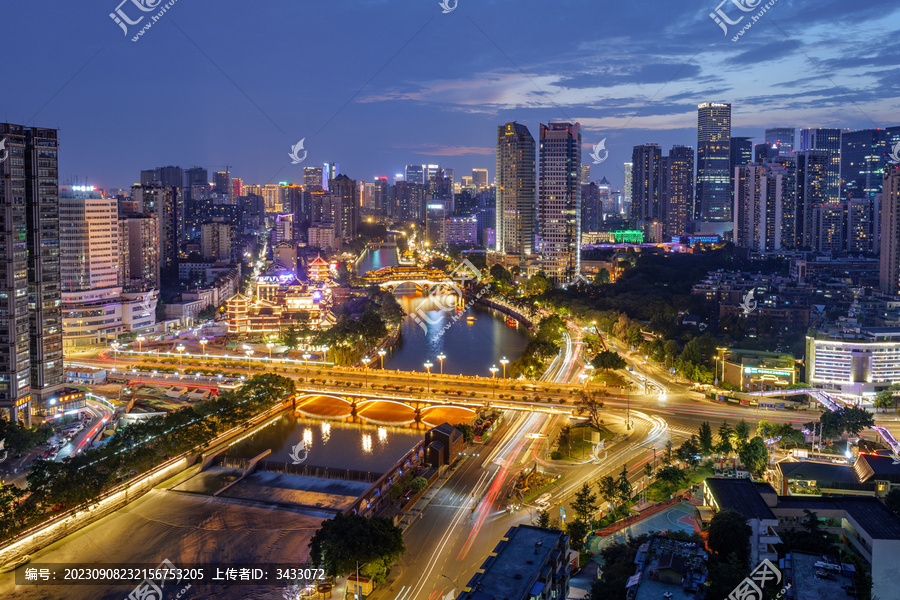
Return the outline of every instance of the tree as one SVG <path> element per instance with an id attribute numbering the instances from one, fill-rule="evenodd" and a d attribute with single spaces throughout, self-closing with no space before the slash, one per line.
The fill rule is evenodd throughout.
<path id="1" fill-rule="evenodd" d="M 710 424 L 705 421 L 700 424 L 698 432 L 698 441 L 702 454 L 707 456 L 711 454 L 713 450 L 713 437 Z"/>
<path id="2" fill-rule="evenodd" d="M 603 423 L 603 415 L 601 411 L 605 406 L 604 402 L 600 398 L 599 393 L 581 390 L 575 403 L 577 414 L 582 414 L 587 416 L 590 427 L 599 431 L 604 430 Z"/>
<path id="3" fill-rule="evenodd" d="M 290 349 L 293 350 L 299 346 L 300 342 L 300 337 L 298 329 L 294 325 L 290 325 L 282 334 L 282 343 Z"/>
<path id="4" fill-rule="evenodd" d="M 538 514 L 538 519 L 536 525 L 542 528 L 550 528 L 550 517 L 549 510 L 541 510 Z"/>
<path id="5" fill-rule="evenodd" d="M 611 369 L 620 369 L 626 367 L 626 361 L 616 352 L 607 350 L 597 354 L 591 362 L 592 367 L 599 369 L 602 368 L 607 372 Z"/>
<path id="6" fill-rule="evenodd" d="M 324 569 L 329 576 L 336 577 L 355 569 L 357 564 L 370 563 L 368 571 L 374 575 L 386 573 L 391 564 L 400 559 L 405 551 L 401 529 L 393 524 L 391 520 L 383 517 L 368 518 L 357 514 L 346 515 L 338 513 L 334 518 L 322 522 L 309 544 L 311 551 L 311 560 L 315 565 Z M 353 539 L 353 543 L 346 542 Z"/>
<path id="7" fill-rule="evenodd" d="M 774 436 L 774 432 L 777 426 L 776 424 L 766 420 L 761 420 L 758 424 L 757 431 L 757 435 L 763 438 L 769 438 Z"/>
<path id="8" fill-rule="evenodd" d="M 737 442 L 737 447 L 739 451 L 748 441 L 750 433 L 750 426 L 743 418 L 735 427 L 734 432 L 734 436 Z"/>
<path id="9" fill-rule="evenodd" d="M 666 483 L 671 488 L 677 488 L 686 477 L 685 471 L 673 465 L 668 465 L 657 471 L 657 479 Z"/>
<path id="10" fill-rule="evenodd" d="M 631 498 L 633 490 L 633 486 L 628 479 L 628 474 L 627 465 L 623 464 L 622 466 L 622 470 L 619 477 L 616 482 L 618 497 L 623 505 L 627 503 Z"/>
<path id="11" fill-rule="evenodd" d="M 862 408 L 852 407 L 845 407 L 840 410 L 843 427 L 843 431 L 852 435 L 857 435 L 864 430 L 869 428 L 875 424 L 873 415 L 868 411 Z"/>
<path id="12" fill-rule="evenodd" d="M 677 450 L 676 455 L 678 459 L 688 464 L 691 468 L 695 468 L 699 462 L 700 448 L 696 436 L 691 436 L 691 438 L 685 441 Z"/>
<path id="13" fill-rule="evenodd" d="M 596 286 L 597 285 L 609 284 L 611 280 L 609 271 L 606 268 L 602 268 L 595 276 L 593 282 Z"/>
<path id="14" fill-rule="evenodd" d="M 575 495 L 572 504 L 572 508 L 575 513 L 577 519 L 585 522 L 589 522 L 597 508 L 597 497 L 591 490 L 589 485 L 586 481 L 579 491 Z"/>
<path id="15" fill-rule="evenodd" d="M 644 473 L 648 480 L 652 479 L 653 474 L 653 470 L 652 466 L 649 461 L 644 465 Z"/>
<path id="16" fill-rule="evenodd" d="M 417 477 L 412 480 L 410 484 L 410 488 L 413 494 L 417 494 L 427 487 L 428 483 L 424 477 Z"/>
<path id="17" fill-rule="evenodd" d="M 598 482 L 599 493 L 603 500 L 612 504 L 615 506 L 617 502 L 619 488 L 616 479 L 609 475 L 605 475 Z"/>
<path id="18" fill-rule="evenodd" d="M 467 444 L 474 442 L 474 430 L 470 424 L 463 423 L 459 423 L 452 426 L 463 434 L 464 440 Z"/>
<path id="19" fill-rule="evenodd" d="M 665 445 L 665 450 L 663 458 L 664 465 L 670 465 L 673 461 L 674 456 L 673 449 L 673 444 L 671 440 L 668 440 Z"/>
<path id="20" fill-rule="evenodd" d="M 733 434 L 733 431 L 727 421 L 723 421 L 723 422 L 718 431 L 719 441 L 716 450 L 726 456 L 730 455 L 734 450 L 731 439 Z"/>
<path id="21" fill-rule="evenodd" d="M 746 568 L 750 554 L 750 538 L 752 531 L 745 517 L 736 511 L 724 510 L 717 513 L 711 521 L 709 527 L 707 545 L 720 562 L 728 561 L 731 555 L 737 556 L 739 564 Z"/>
<path id="22" fill-rule="evenodd" d="M 886 410 L 893 407 L 895 402 L 892 394 L 890 395 L 882 395 L 885 393 L 882 391 L 877 394 L 873 402 L 873 408 L 879 409 Z"/>
<path id="23" fill-rule="evenodd" d="M 757 436 L 752 439 L 749 443 L 743 445 L 739 450 L 739 456 L 742 463 L 748 470 L 754 473 L 762 474 L 768 463 L 768 450 L 763 439 Z"/>
<path id="24" fill-rule="evenodd" d="M 571 549 L 580 552 L 584 547 L 584 541 L 590 530 L 589 524 L 579 520 L 574 520 L 566 524 L 566 532 L 570 538 L 570 545 Z"/>

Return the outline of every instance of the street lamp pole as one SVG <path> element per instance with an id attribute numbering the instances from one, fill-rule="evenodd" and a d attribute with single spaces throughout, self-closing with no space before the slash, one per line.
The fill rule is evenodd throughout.
<path id="1" fill-rule="evenodd" d="M 506 378 L 506 371 L 505 373 L 506 366 L 509 362 L 509 360 L 504 356 L 499 362 L 501 363 L 503 370 L 503 378 Z"/>
<path id="2" fill-rule="evenodd" d="M 183 358 L 186 347 L 182 344 L 178 344 L 176 347 L 176 351 L 179 352 L 180 356 L 180 364 L 182 368 L 183 366 Z"/>
<path id="3" fill-rule="evenodd" d="M 383 371 L 384 367 L 384 356 L 386 355 L 386 351 L 383 348 L 378 350 L 377 354 L 379 355 L 380 359 L 380 366 Z"/>
<path id="4" fill-rule="evenodd" d="M 492 396 L 493 399 L 496 399 L 496 373 L 500 370 L 495 366 L 497 365 L 493 365 L 490 369 L 490 371 L 492 374 L 493 387 Z"/>
<path id="5" fill-rule="evenodd" d="M 430 384 L 430 368 L 434 367 L 432 362 L 428 361 L 424 363 L 424 367 L 425 367 L 428 373 L 428 379 L 427 377 L 428 385 L 428 393 L 431 393 Z"/>
<path id="6" fill-rule="evenodd" d="M 205 357 L 206 355 L 206 349 L 205 351 L 206 346 L 209 342 L 209 340 L 205 338 L 204 338 L 199 341 L 200 344 L 203 349 L 203 353 Z"/>
<path id="7" fill-rule="evenodd" d="M 271 363 L 272 357 L 272 348 L 273 350 L 275 344 L 271 341 L 266 343 L 266 347 L 268 348 L 269 354 L 269 359 Z"/>
<path id="8" fill-rule="evenodd" d="M 369 365 L 373 358 L 366 356 L 361 359 L 364 365 L 364 388 L 368 388 L 367 379 L 368 369 Z"/>
<path id="9" fill-rule="evenodd" d="M 140 335 L 135 338 L 138 343 L 139 347 L 139 352 L 143 351 L 142 350 L 142 342 L 146 339 L 144 336 Z"/>
<path id="10" fill-rule="evenodd" d="M 117 352 L 120 346 L 119 342 L 115 341 L 113 341 L 110 345 L 113 351 L 113 356 L 114 368 L 116 367 L 117 363 Z"/>
<path id="11" fill-rule="evenodd" d="M 251 349 L 247 349 L 246 352 L 248 359 L 248 371 L 251 367 L 251 358 L 254 353 L 255 352 Z"/>
<path id="12" fill-rule="evenodd" d="M 446 355 L 443 353 L 441 353 L 436 356 L 437 360 L 439 360 L 440 364 L 440 374 L 443 375 L 443 362 L 445 358 L 446 360 Z"/>

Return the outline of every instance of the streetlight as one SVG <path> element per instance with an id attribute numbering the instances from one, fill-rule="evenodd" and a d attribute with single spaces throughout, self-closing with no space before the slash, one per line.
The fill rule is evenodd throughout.
<path id="1" fill-rule="evenodd" d="M 424 367 L 427 369 L 428 373 L 428 390 L 429 394 L 431 392 L 430 387 L 430 368 L 434 367 L 432 362 L 428 361 L 424 363 Z"/>
<path id="2" fill-rule="evenodd" d="M 117 341 L 113 341 L 110 345 L 113 351 L 113 355 L 114 369 L 117 363 L 116 361 L 117 359 L 117 352 L 120 346 L 119 342 Z"/>
<path id="3" fill-rule="evenodd" d="M 175 349 L 180 355 L 180 364 L 183 368 L 183 359 L 184 353 L 186 349 L 184 345 L 182 344 L 178 344 Z"/>
<path id="4" fill-rule="evenodd" d="M 248 371 L 251 367 L 251 358 L 254 353 L 253 349 L 248 349 L 244 352 L 246 352 L 248 359 Z"/>
<path id="5" fill-rule="evenodd" d="M 364 365 L 364 388 L 367 388 L 367 381 L 368 367 L 373 358 L 368 356 L 361 358 Z"/>
<path id="6" fill-rule="evenodd" d="M 311 358 L 311 354 L 307 353 L 304 353 L 302 356 L 303 359 L 307 364 L 308 367 L 309 359 Z"/>
<path id="7" fill-rule="evenodd" d="M 435 357 L 439 360 L 440 364 L 440 374 L 443 375 L 443 362 L 446 358 L 446 356 L 443 352 L 439 354 Z"/>
<path id="8" fill-rule="evenodd" d="M 206 355 L 206 349 L 205 351 L 206 346 L 209 342 L 209 340 L 205 338 L 202 338 L 202 339 L 198 341 L 203 349 L 203 353 L 205 357 Z"/>
<path id="9" fill-rule="evenodd" d="M 142 346 L 142 342 L 146 339 L 144 336 L 140 335 L 135 338 L 139 346 L 139 352 L 141 352 Z"/>
<path id="10" fill-rule="evenodd" d="M 585 384 L 585 388 L 586 390 L 587 381 L 591 381 L 593 377 L 593 372 L 594 366 L 590 364 L 589 364 L 585 366 L 585 370 L 587 371 L 587 375 L 586 373 L 587 378 Z"/>
<path id="11" fill-rule="evenodd" d="M 495 366 L 497 365 L 494 365 L 489 369 L 492 374 L 493 384 L 493 391 L 492 396 L 495 400 L 496 396 L 496 373 L 500 370 Z"/>
<path id="12" fill-rule="evenodd" d="M 275 345 L 273 342 L 270 341 L 266 343 L 266 347 L 268 348 L 269 354 L 269 359 L 271 362 L 272 358 L 272 349 L 273 349 Z"/>
<path id="13" fill-rule="evenodd" d="M 506 378 L 505 372 L 506 366 L 509 362 L 509 361 L 505 356 L 498 362 L 500 362 L 503 368 L 503 378 Z"/>
<path id="14" fill-rule="evenodd" d="M 384 357 L 386 354 L 386 350 L 382 349 L 379 349 L 377 353 L 379 355 L 381 362 L 381 368 L 383 371 L 384 367 Z"/>

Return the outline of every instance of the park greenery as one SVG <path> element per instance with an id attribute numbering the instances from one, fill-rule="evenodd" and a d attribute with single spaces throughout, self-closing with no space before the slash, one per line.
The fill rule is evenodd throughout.
<path id="1" fill-rule="evenodd" d="M 384 581 L 389 574 L 391 565 L 401 558 L 406 549 L 403 542 L 402 530 L 393 524 L 391 520 L 383 517 L 368 518 L 357 514 L 344 515 L 339 513 L 334 518 L 324 521 L 314 535 L 310 543 L 312 564 L 324 569 L 326 574 L 333 577 L 351 574 L 355 575 L 358 568 L 359 576 L 374 579 L 376 585 Z"/>
<path id="2" fill-rule="evenodd" d="M 202 446 L 227 430 L 245 423 L 255 415 L 282 401 L 294 393 L 294 380 L 274 374 L 261 374 L 251 378 L 238 390 L 224 392 L 209 400 L 160 416 L 153 417 L 120 427 L 103 447 L 89 450 L 59 462 L 40 460 L 33 464 L 27 476 L 27 489 L 21 490 L 14 486 L 0 486 L 0 538 L 7 539 L 47 515 L 73 507 L 95 502 L 102 493 L 122 482 L 152 469 L 166 460 Z"/>
<path id="3" fill-rule="evenodd" d="M 512 377 L 524 376 L 528 379 L 535 379 L 542 375 L 546 368 L 546 362 L 556 356 L 559 351 L 559 345 L 563 340 L 563 334 L 566 330 L 566 323 L 561 317 L 554 315 L 543 319 L 539 325 L 537 333 L 524 350 L 523 355 L 509 365 L 509 370 Z"/>

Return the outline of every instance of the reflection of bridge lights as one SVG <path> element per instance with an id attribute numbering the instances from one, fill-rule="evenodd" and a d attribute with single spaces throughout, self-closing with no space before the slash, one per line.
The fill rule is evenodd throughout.
<path id="1" fill-rule="evenodd" d="M 306 428 L 303 433 L 303 441 L 308 449 L 312 444 L 313 437 L 311 429 Z"/>
<path id="2" fill-rule="evenodd" d="M 386 428 L 382 427 L 378 427 L 377 434 L 379 442 L 385 442 L 387 439 L 387 432 Z"/>
<path id="3" fill-rule="evenodd" d="M 370 434 L 363 434 L 362 439 L 362 448 L 364 452 L 371 453 L 372 451 L 372 439 Z"/>
<path id="4" fill-rule="evenodd" d="M 322 431 L 322 438 L 323 444 L 327 443 L 330 438 L 331 428 L 331 424 L 326 422 L 327 423 L 322 423 L 321 427 Z"/>

